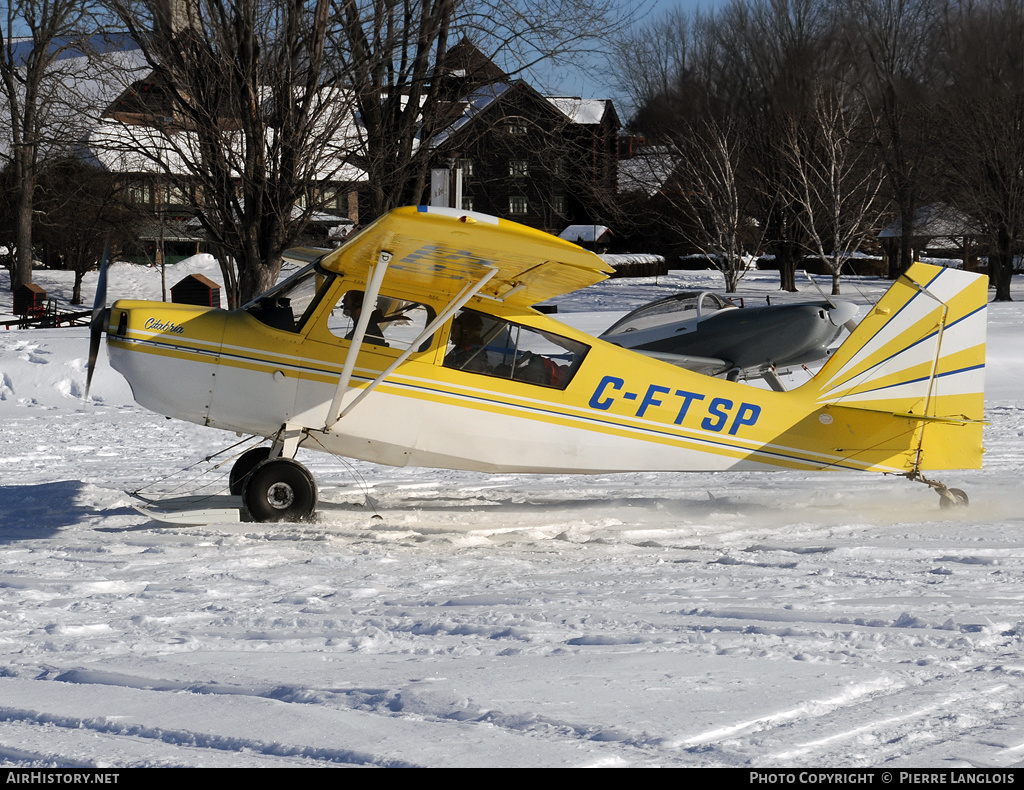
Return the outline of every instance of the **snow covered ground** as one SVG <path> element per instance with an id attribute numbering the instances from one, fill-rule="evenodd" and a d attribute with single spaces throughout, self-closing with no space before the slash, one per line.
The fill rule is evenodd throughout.
<path id="1" fill-rule="evenodd" d="M 83 402 L 87 329 L 0 332 L 0 765 L 41 767 L 218 766 L 824 766 L 1003 767 L 1024 765 L 1024 546 L 1021 470 L 1024 453 L 1024 302 L 990 305 L 986 469 L 941 477 L 970 494 L 970 509 L 945 512 L 929 489 L 902 479 L 853 474 L 644 474 L 579 477 L 501 476 L 387 468 L 311 454 L 300 457 L 315 472 L 326 504 L 317 523 L 176 528 L 149 521 L 128 507 L 126 488 L 162 494 L 225 482 L 227 469 L 202 460 L 237 440 L 233 435 L 165 419 L 134 406 L 127 386 L 102 358 L 90 402 Z M 654 280 L 610 281 L 557 301 L 563 321 L 598 332 L 630 308 L 685 287 L 721 286 L 719 277 L 692 271 Z M 110 296 L 160 297 L 158 271 L 122 264 L 112 267 Z M 740 285 L 744 297 L 789 300 L 770 273 L 753 273 Z M 882 280 L 847 278 L 844 298 L 868 305 L 885 289 Z M 36 282 L 66 300 L 71 284 L 65 273 L 38 271 Z M 192 260 L 168 276 L 172 285 L 189 269 L 219 279 L 211 260 Z M 1 277 L 0 314 L 10 310 L 6 277 Z M 365 493 L 376 499 L 381 520 L 363 505 Z"/>

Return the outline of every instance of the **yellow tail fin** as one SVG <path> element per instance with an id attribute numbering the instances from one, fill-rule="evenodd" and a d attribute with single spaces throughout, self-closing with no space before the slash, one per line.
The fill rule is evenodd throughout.
<path id="1" fill-rule="evenodd" d="M 811 388 L 819 405 L 887 413 L 908 422 L 914 431 L 912 463 L 914 470 L 981 468 L 987 294 L 988 286 L 986 276 L 916 263 L 898 279 L 806 387 Z"/>

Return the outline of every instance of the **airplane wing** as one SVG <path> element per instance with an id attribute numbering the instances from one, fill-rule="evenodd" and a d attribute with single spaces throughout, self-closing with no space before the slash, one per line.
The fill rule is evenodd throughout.
<path id="1" fill-rule="evenodd" d="M 333 249 L 310 247 L 297 247 L 286 249 L 283 255 L 284 260 L 290 263 L 301 265 L 305 265 L 325 256 Z"/>
<path id="2" fill-rule="evenodd" d="M 479 280 L 491 270 L 497 270 L 478 295 L 500 300 L 509 305 L 528 307 L 545 300 L 606 279 L 614 270 L 594 254 L 549 234 L 506 220 L 478 213 L 441 208 L 420 206 L 395 209 L 350 238 L 343 246 L 323 259 L 321 264 L 332 272 L 363 276 L 383 251 L 392 255 L 382 289 L 386 293 L 388 282 L 401 282 L 403 291 L 418 290 L 435 295 L 454 296 L 468 284 Z"/>

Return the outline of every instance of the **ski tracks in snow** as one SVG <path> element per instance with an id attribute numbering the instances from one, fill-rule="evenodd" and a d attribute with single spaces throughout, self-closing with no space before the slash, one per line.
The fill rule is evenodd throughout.
<path id="1" fill-rule="evenodd" d="M 423 470 L 394 470 L 319 456 L 305 457 L 322 483 L 323 516 L 314 524 L 175 529 L 156 525 L 131 510 L 122 491 L 145 484 L 151 493 L 178 494 L 225 484 L 226 468 L 204 460 L 234 440 L 224 434 L 165 420 L 124 403 L 100 374 L 95 392 L 109 400 L 84 406 L 72 399 L 64 363 L 32 339 L 0 382 L 4 426 L 0 449 L 0 764 L 62 767 L 170 765 L 329 766 L 453 765 L 1006 766 L 1024 762 L 1023 546 L 1019 472 L 1024 463 L 1024 409 L 1008 399 L 990 402 L 985 471 L 953 474 L 944 481 L 969 490 L 969 511 L 940 511 L 934 493 L 901 480 L 857 475 L 742 474 L 573 477 L 490 476 Z M 32 378 L 53 384 L 44 395 Z"/>

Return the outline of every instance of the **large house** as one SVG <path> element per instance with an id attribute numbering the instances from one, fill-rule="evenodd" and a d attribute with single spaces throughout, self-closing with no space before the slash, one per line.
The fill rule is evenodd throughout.
<path id="1" fill-rule="evenodd" d="M 556 234 L 570 225 L 606 222 L 616 190 L 618 119 L 612 101 L 544 96 L 523 80 L 512 78 L 465 39 L 447 52 L 443 68 L 434 72 L 442 98 L 441 112 L 432 129 L 422 129 L 422 148 L 430 168 L 457 176 L 460 188 L 450 194 L 451 205 L 514 220 Z M 148 218 L 138 224 L 138 243 L 132 253 L 141 260 L 171 260 L 205 249 L 205 234 L 197 218 L 205 201 L 188 168 L 180 159 L 182 146 L 168 144 L 168 138 L 187 138 L 192 133 L 175 108 L 171 90 L 146 63 L 137 46 L 125 35 L 103 58 L 103 78 L 90 102 L 97 105 L 81 115 L 93 121 L 81 132 L 76 157 L 117 179 Z M 309 175 L 306 209 L 314 207 L 303 243 L 327 244 L 374 219 L 366 209 L 367 174 L 359 166 L 358 116 L 352 109 L 351 93 L 343 86 L 333 89 L 349 115 L 334 138 L 335 160 L 325 166 L 325 175 Z M 432 202 L 429 188 L 419 202 Z"/>
<path id="2" fill-rule="evenodd" d="M 523 80 L 509 77 L 465 39 L 447 54 L 443 90 L 450 103 L 449 122 L 428 141 L 435 151 L 434 166 L 461 169 L 461 208 L 508 218 L 558 235 L 567 225 L 598 222 L 607 211 L 616 191 L 617 141 L 620 123 L 611 100 L 587 100 L 576 97 L 543 96 Z"/>

